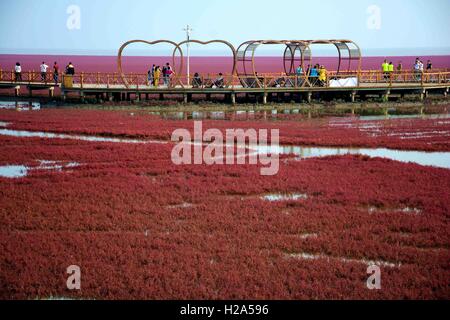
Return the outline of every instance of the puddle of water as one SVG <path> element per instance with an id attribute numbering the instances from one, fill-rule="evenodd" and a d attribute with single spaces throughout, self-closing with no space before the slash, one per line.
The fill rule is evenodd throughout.
<path id="1" fill-rule="evenodd" d="M 30 171 L 35 170 L 49 170 L 62 171 L 63 169 L 72 168 L 79 166 L 80 164 L 76 162 L 71 162 L 65 163 L 62 161 L 58 161 L 38 160 L 39 164 L 38 166 L 11 165 L 0 166 L 0 177 L 11 178 L 19 178 L 27 176 Z"/>
<path id="2" fill-rule="evenodd" d="M 383 148 L 369 149 L 371 148 L 353 148 L 331 147 L 312 147 L 290 146 L 250 146 L 250 148 L 254 150 L 256 149 L 258 153 L 293 154 L 297 156 L 298 160 L 310 158 L 350 154 L 355 155 L 363 155 L 371 157 L 380 157 L 403 162 L 411 162 L 426 166 L 433 166 L 450 169 L 450 152 L 433 152 L 413 151 L 395 150 Z"/>
<path id="3" fill-rule="evenodd" d="M 284 201 L 299 200 L 303 200 L 308 198 L 306 194 L 295 193 L 289 194 L 279 194 L 275 193 L 273 194 L 268 194 L 260 197 L 260 199 L 272 202 Z"/>
<path id="4" fill-rule="evenodd" d="M 156 143 L 163 144 L 168 143 L 163 141 L 143 140 L 133 139 L 117 138 L 107 137 L 91 136 L 75 135 L 44 132 L 25 131 L 17 130 L 4 129 L 0 129 L 0 135 L 28 138 L 38 137 L 43 138 L 71 139 L 77 140 L 95 142 L 101 142 L 124 143 L 130 143 L 135 144 L 144 143 Z"/>
<path id="5" fill-rule="evenodd" d="M 8 165 L 4 166 L 0 166 L 0 177 L 11 178 L 16 178 L 25 177 L 28 173 L 28 169 L 26 166 L 20 165 Z"/>
<path id="6" fill-rule="evenodd" d="M 29 110 L 31 106 L 31 111 L 32 110 L 40 110 L 41 106 L 39 102 L 31 102 L 21 101 L 0 101 L 0 109 L 17 109 L 22 111 Z"/>
<path id="7" fill-rule="evenodd" d="M 417 215 L 422 213 L 422 210 L 417 208 L 412 207 L 396 208 L 380 208 L 373 206 L 369 206 L 367 210 L 368 210 L 369 214 L 381 213 L 396 212 L 401 212 L 401 213 Z"/>
<path id="8" fill-rule="evenodd" d="M 318 237 L 318 234 L 316 233 L 302 233 L 304 234 L 300 234 L 299 238 L 301 239 L 316 238 Z"/>
<path id="9" fill-rule="evenodd" d="M 190 208 L 194 206 L 192 203 L 182 202 L 184 203 L 173 205 L 166 206 L 168 207 L 166 208 L 173 209 L 186 208 Z"/>
<path id="10" fill-rule="evenodd" d="M 366 116 L 360 116 L 356 118 L 356 119 L 364 121 L 383 120 L 398 119 L 414 119 L 418 118 L 425 119 L 446 119 L 450 118 L 450 114 L 428 114 L 430 115 L 424 114 L 414 114 L 410 115 L 388 115 Z"/>
<path id="11" fill-rule="evenodd" d="M 376 265 L 385 267 L 396 268 L 400 268 L 402 263 L 397 263 L 379 260 L 357 259 L 346 258 L 340 257 L 333 257 L 328 255 L 322 254 L 312 254 L 304 252 L 300 253 L 287 254 L 289 255 L 286 255 L 290 258 L 308 260 L 313 260 L 324 259 L 328 261 L 333 260 L 337 260 L 346 263 L 350 263 L 352 262 L 364 264 L 369 266 L 372 265 Z"/>
<path id="12" fill-rule="evenodd" d="M 0 121 L 0 127 L 6 127 L 11 123 L 7 122 Z"/>

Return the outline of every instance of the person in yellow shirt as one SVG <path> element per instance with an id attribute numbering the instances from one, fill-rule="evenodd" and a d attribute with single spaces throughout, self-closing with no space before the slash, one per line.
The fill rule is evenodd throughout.
<path id="1" fill-rule="evenodd" d="M 388 80 L 389 74 L 389 64 L 386 59 L 385 59 L 382 65 L 382 69 L 383 75 L 385 80 Z"/>
<path id="2" fill-rule="evenodd" d="M 327 80 L 327 71 L 326 69 L 322 64 L 319 69 L 319 76 L 318 80 L 319 80 L 321 86 L 324 86 L 326 84 Z"/>
<path id="3" fill-rule="evenodd" d="M 394 66 L 393 62 L 390 62 L 388 65 L 388 79 L 391 79 L 392 75 L 394 71 Z"/>
<path id="4" fill-rule="evenodd" d="M 161 73 L 160 67 L 158 65 L 155 69 L 154 74 L 154 86 L 157 87 L 158 87 Z"/>

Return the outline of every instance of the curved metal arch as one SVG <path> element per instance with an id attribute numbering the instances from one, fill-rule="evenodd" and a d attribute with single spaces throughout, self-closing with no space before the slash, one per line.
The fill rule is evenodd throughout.
<path id="1" fill-rule="evenodd" d="M 262 85 L 260 80 L 257 74 L 255 63 L 255 55 L 256 51 L 259 46 L 269 44 L 282 45 L 286 45 L 287 47 L 285 50 L 283 57 L 283 61 L 284 69 L 286 73 L 290 73 L 293 68 L 295 57 L 295 50 L 291 51 L 291 55 L 286 54 L 288 49 L 290 50 L 290 47 L 294 41 L 290 40 L 251 40 L 243 43 L 238 47 L 237 52 L 237 66 L 239 66 L 239 62 L 242 62 L 242 71 L 237 67 L 236 69 L 238 77 L 243 85 L 248 85 L 247 80 L 247 76 L 253 77 L 253 82 L 261 87 Z M 251 64 L 251 74 L 247 68 L 249 61 Z M 289 64 L 289 68 L 285 67 L 288 62 Z M 251 53 L 250 57 L 247 55 Z M 297 41 L 298 43 L 302 41 Z"/>
<path id="2" fill-rule="evenodd" d="M 286 43 L 286 47 L 283 58 L 284 64 L 284 70 L 287 75 L 292 75 L 296 74 L 295 67 L 295 62 L 298 61 L 300 66 L 304 69 L 305 56 L 309 60 L 311 60 L 311 51 L 309 47 L 308 43 L 302 40 L 295 40 Z M 286 62 L 290 62 L 289 68 L 286 67 Z M 299 59 L 296 58 L 296 53 L 299 52 Z"/>
<path id="3" fill-rule="evenodd" d="M 123 72 L 122 65 L 122 54 L 124 49 L 129 45 L 135 43 L 144 43 L 150 45 L 155 45 L 161 43 L 167 43 L 172 45 L 176 47 L 175 48 L 174 50 L 178 50 L 180 52 L 181 60 L 179 70 L 182 70 L 183 66 L 183 52 L 177 43 L 174 42 L 170 40 L 162 40 L 150 41 L 135 39 L 137 40 L 131 40 L 124 43 L 122 45 L 119 49 L 118 54 L 118 68 L 119 74 L 126 88 L 129 89 L 129 84 Z M 182 72 L 179 72 L 175 73 L 175 79 L 174 83 L 176 83 L 178 78 L 178 75 Z M 175 59 L 173 58 L 172 64 L 175 69 L 176 64 L 175 63 Z"/>
<path id="4" fill-rule="evenodd" d="M 347 72 L 351 70 L 351 62 L 357 59 L 358 63 L 357 71 L 360 71 L 361 67 L 361 57 L 362 59 L 361 51 L 359 47 L 356 43 L 351 40 L 338 40 L 333 39 L 329 40 L 307 40 L 308 46 L 311 52 L 311 45 L 318 44 L 330 44 L 336 47 L 338 54 L 338 64 L 337 73 L 341 72 L 341 68 L 343 60 L 348 60 Z M 343 58 L 343 52 L 347 52 L 348 56 Z M 355 48 L 351 49 L 349 45 L 353 46 Z"/>
<path id="5" fill-rule="evenodd" d="M 238 62 L 242 62 L 243 70 L 243 74 L 243 75 L 247 75 L 246 61 L 247 62 L 252 62 L 252 66 L 254 64 L 253 63 L 252 59 L 248 60 L 247 57 L 247 52 L 250 46 L 262 40 L 250 40 L 243 43 L 237 48 L 236 59 L 237 66 L 236 71 L 238 75 L 242 73 L 239 72 L 238 66 Z"/>
<path id="6" fill-rule="evenodd" d="M 189 39 L 191 40 L 185 40 L 177 44 L 181 51 L 182 44 L 183 45 L 187 43 L 195 43 L 203 45 L 207 45 L 213 43 L 220 43 L 224 44 L 229 47 L 232 52 L 233 56 L 233 66 L 231 72 L 231 76 L 234 76 L 236 73 L 236 61 L 237 63 L 236 54 L 236 50 L 234 46 L 229 42 L 224 40 L 217 39 L 206 41 L 197 40 L 193 40 Z M 174 61 L 177 48 L 175 48 L 172 55 L 172 58 Z M 225 83 L 228 85 L 233 81 L 232 77 L 230 77 L 230 79 Z M 182 67 L 181 70 L 180 74 L 184 71 Z"/>

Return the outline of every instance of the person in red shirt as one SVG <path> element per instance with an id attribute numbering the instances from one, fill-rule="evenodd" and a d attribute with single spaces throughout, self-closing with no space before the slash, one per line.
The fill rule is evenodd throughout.
<path id="1" fill-rule="evenodd" d="M 57 63 L 58 62 L 54 62 L 53 71 L 53 78 L 56 85 L 58 83 L 59 75 L 59 67 Z"/>

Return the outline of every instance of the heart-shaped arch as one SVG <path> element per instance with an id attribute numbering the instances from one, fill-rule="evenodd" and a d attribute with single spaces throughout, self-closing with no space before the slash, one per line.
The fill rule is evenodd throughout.
<path id="1" fill-rule="evenodd" d="M 123 72 L 122 65 L 122 54 L 124 49 L 129 45 L 135 43 L 144 43 L 150 45 L 155 45 L 161 43 L 167 43 L 175 46 L 174 53 L 178 50 L 181 56 L 181 60 L 179 68 L 175 74 L 175 81 L 172 82 L 177 84 L 177 78 L 181 73 L 182 68 L 183 70 L 183 52 L 178 44 L 172 41 L 168 40 L 158 40 L 154 41 L 138 40 L 131 40 L 124 43 L 120 48 L 118 54 L 118 61 L 117 59 L 118 66 L 118 70 L 121 78 L 126 88 L 129 89 L 129 84 L 127 79 Z M 174 70 L 176 65 L 175 62 L 175 54 L 173 54 L 173 59 L 172 63 Z"/>
<path id="2" fill-rule="evenodd" d="M 189 43 L 195 43 L 203 45 L 208 45 L 212 43 L 220 43 L 225 45 L 229 47 L 231 51 L 233 56 L 232 59 L 233 64 L 232 69 L 230 75 L 232 76 L 225 83 L 226 86 L 229 86 L 233 80 L 233 77 L 236 73 L 236 50 L 232 44 L 224 40 L 220 40 L 218 39 L 207 41 L 195 40 L 189 39 L 191 40 L 185 40 L 179 43 L 178 42 L 178 46 L 181 50 L 182 45 Z M 175 60 L 176 49 L 174 49 L 172 59 Z M 182 64 L 181 71 L 182 72 L 183 70 L 183 66 Z M 183 58 L 182 54 L 180 58 Z"/>

